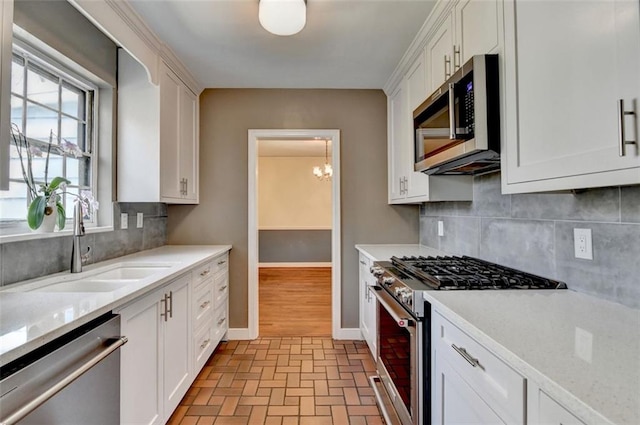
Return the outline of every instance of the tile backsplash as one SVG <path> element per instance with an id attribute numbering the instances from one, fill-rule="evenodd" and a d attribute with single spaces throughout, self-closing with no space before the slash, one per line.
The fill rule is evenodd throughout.
<path id="1" fill-rule="evenodd" d="M 469 255 L 536 274 L 566 282 L 570 289 L 590 294 L 635 308 L 640 308 L 640 186 L 613 187 L 594 189 L 573 193 L 569 192 L 505 195 L 501 194 L 500 172 L 474 178 L 473 202 L 444 202 L 422 204 L 420 214 L 420 243 L 457 255 Z M 574 258 L 573 228 L 588 228 L 592 231 L 593 261 Z M 438 221 L 443 221 L 444 236 L 437 236 Z"/>
<path id="2" fill-rule="evenodd" d="M 88 247 L 92 247 L 88 264 L 99 262 L 140 251 L 158 247 L 166 244 L 167 236 L 167 205 L 162 203 L 114 203 L 114 230 L 107 232 L 87 234 L 81 238 L 83 253 Z M 0 259 L 0 285 L 5 285 L 62 271 L 69 269 L 71 256 L 72 236 L 66 236 L 43 239 L 4 243 L 0 245 L 1 254 Z M 120 213 L 128 213 L 128 229 L 120 229 Z M 136 215 L 139 211 L 144 214 L 143 228 L 136 228 Z"/>

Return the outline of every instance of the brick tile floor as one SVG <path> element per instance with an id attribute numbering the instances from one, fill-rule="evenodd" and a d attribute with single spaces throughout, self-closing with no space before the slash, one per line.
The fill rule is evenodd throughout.
<path id="1" fill-rule="evenodd" d="M 236 341 L 222 342 L 194 382 L 169 421 L 168 425 L 254 425 L 370 425 L 383 423 L 367 378 L 375 372 L 375 365 L 364 341 L 335 341 L 330 338 L 318 337 L 287 337 L 283 338 L 263 338 L 251 341 Z"/>

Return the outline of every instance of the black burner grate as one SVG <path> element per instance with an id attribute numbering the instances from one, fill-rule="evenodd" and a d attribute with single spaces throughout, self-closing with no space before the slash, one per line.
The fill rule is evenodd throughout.
<path id="1" fill-rule="evenodd" d="M 392 264 L 421 281 L 434 285 L 440 289 L 447 289 L 451 290 L 464 289 L 565 289 L 567 285 L 562 282 L 549 279 L 468 256 L 426 257 L 392 257 Z"/>

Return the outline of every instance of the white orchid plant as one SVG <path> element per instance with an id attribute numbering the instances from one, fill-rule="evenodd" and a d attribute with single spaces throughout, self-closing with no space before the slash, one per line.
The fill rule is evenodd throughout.
<path id="1" fill-rule="evenodd" d="M 66 219 L 65 208 L 61 201 L 61 195 L 68 194 L 76 197 L 75 202 L 80 202 L 85 216 L 89 214 L 90 209 L 97 210 L 99 205 L 90 191 L 81 191 L 79 195 L 66 191 L 66 187 L 71 181 L 59 176 L 55 177 L 49 182 L 48 178 L 49 156 L 53 147 L 54 135 L 51 131 L 49 142 L 47 147 L 44 174 L 44 182 L 38 182 L 34 179 L 32 162 L 34 157 L 43 157 L 44 153 L 39 147 L 31 145 L 28 140 L 15 124 L 12 124 L 11 135 L 19 156 L 23 178 L 28 187 L 30 202 L 27 215 L 27 223 L 31 229 L 37 229 L 42 225 L 45 216 L 49 216 L 54 213 L 54 208 L 57 212 L 57 224 L 60 231 L 65 227 Z M 76 145 L 63 139 L 57 148 L 65 154 L 78 158 L 83 156 L 82 150 Z"/>

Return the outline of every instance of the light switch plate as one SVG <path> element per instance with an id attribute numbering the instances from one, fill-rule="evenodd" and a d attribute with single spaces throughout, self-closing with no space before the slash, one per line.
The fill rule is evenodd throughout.
<path id="1" fill-rule="evenodd" d="M 145 215 L 141 212 L 138 212 L 136 218 L 137 218 L 136 223 L 137 228 L 142 228 L 143 226 L 143 215 Z"/>
<path id="2" fill-rule="evenodd" d="M 126 213 L 121 213 L 120 218 L 120 228 L 123 229 L 127 229 L 128 227 L 128 214 Z"/>

